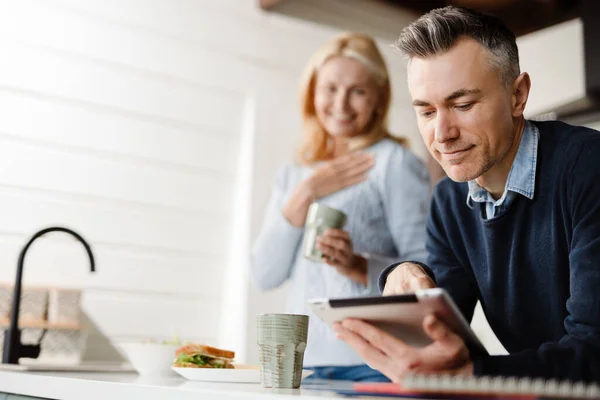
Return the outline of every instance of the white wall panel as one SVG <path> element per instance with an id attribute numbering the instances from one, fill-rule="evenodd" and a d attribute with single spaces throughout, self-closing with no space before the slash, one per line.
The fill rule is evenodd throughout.
<path id="1" fill-rule="evenodd" d="M 206 340 L 214 344 L 220 322 L 219 313 L 224 291 L 224 272 L 228 263 L 233 225 L 231 211 L 239 169 L 240 133 L 248 89 L 238 83 L 254 81 L 244 74 L 257 73 L 257 68 L 235 64 L 236 55 L 165 35 L 159 30 L 136 27 L 90 13 L 57 6 L 49 2 L 25 0 L 21 2 L 0 1 L 0 209 L 4 210 L 0 232 L 0 281 L 13 281 L 19 250 L 34 231 L 52 225 L 67 226 L 82 234 L 91 244 L 96 256 L 97 272 L 90 274 L 87 258 L 80 245 L 63 234 L 48 235 L 32 246 L 25 261 L 24 284 L 83 288 L 83 309 L 92 329 L 90 341 L 92 355 L 110 354 L 110 342 L 147 337 L 168 337 L 175 333 L 186 339 Z M 187 9 L 163 3 L 173 15 L 185 16 Z"/>
<path id="2" fill-rule="evenodd" d="M 255 11 L 252 18 L 245 17 L 241 14 L 220 8 L 189 0 L 153 0 L 149 2 L 144 0 L 109 0 L 105 1 L 91 0 L 83 2 L 75 0 L 51 0 L 53 4 L 62 6 L 67 10 L 80 11 L 85 17 L 89 16 L 153 33 L 157 33 L 186 42 L 198 44 L 210 50 L 256 59 L 281 67 L 302 65 L 308 56 L 320 43 L 306 38 L 299 32 L 291 34 L 285 29 L 269 29 L 269 19 L 273 17 L 268 13 Z"/>
<path id="3" fill-rule="evenodd" d="M 82 152 L 75 152 L 44 146 L 33 145 L 11 137 L 0 137 L 0 185 L 29 188 L 35 188 L 64 193 L 70 193 L 135 203 L 206 212 L 210 214 L 225 215 L 233 192 L 233 182 L 222 175 L 217 173 L 196 174 L 152 166 L 144 163 L 125 162 Z"/>
<path id="4" fill-rule="evenodd" d="M 85 59 L 51 51 L 16 44 L 0 39 L 0 52 L 4 55 L 0 61 L 0 87 L 17 88 L 104 106 L 137 114 L 199 127 L 213 128 L 227 134 L 239 131 L 241 121 L 236 118 L 240 115 L 243 98 L 239 93 L 168 79 L 123 68 L 119 69 L 112 66 Z"/>
<path id="5" fill-rule="evenodd" d="M 218 326 L 217 311 L 211 303 L 194 300 L 179 299 L 168 295 L 145 295 L 114 292 L 109 294 L 88 289 L 82 300 L 83 309 L 94 324 L 100 328 L 100 332 L 109 337 L 117 339 L 132 337 L 166 337 L 171 335 L 175 332 L 184 337 L 192 337 L 196 336 L 209 337 L 215 337 Z"/>
<path id="6" fill-rule="evenodd" d="M 98 18 L 91 14 L 78 12 L 67 8 L 58 8 L 51 2 L 35 0 L 23 0 L 16 2 L 0 0 L 0 4 L 6 3 L 5 12 L 0 14 L 0 32 L 16 41 L 85 57 L 91 60 L 113 63 L 115 67 L 126 67 L 135 68 L 141 71 L 152 72 L 211 86 L 225 88 L 238 92 L 254 84 L 254 80 L 246 77 L 262 73 L 261 69 L 244 62 L 236 54 L 224 51 L 218 47 L 211 48 L 191 42 L 142 29 L 103 18 Z"/>
<path id="7" fill-rule="evenodd" d="M 226 261 L 219 257 L 202 254 L 198 255 L 164 250 L 100 244 L 92 241 L 92 249 L 95 255 L 97 268 L 95 273 L 89 272 L 89 263 L 85 251 L 81 245 L 65 236 L 57 234 L 45 237 L 34 244 L 26 257 L 24 265 L 24 283 L 28 285 L 92 289 L 107 291 L 115 290 L 146 294 L 155 293 L 177 295 L 187 298 L 216 301 L 222 295 L 223 273 Z M 0 239 L 0 281 L 10 282 L 14 279 L 19 251 L 29 237 L 14 235 L 1 234 Z M 81 229 L 80 233 L 87 238 L 86 231 Z"/>
<path id="8" fill-rule="evenodd" d="M 36 143 L 54 144 L 63 149 L 73 151 L 86 150 L 92 153 L 135 162 L 164 163 L 164 167 L 180 167 L 184 170 L 197 169 L 197 173 L 213 171 L 224 174 L 225 177 L 233 177 L 237 160 L 236 155 L 239 150 L 236 135 L 228 135 L 220 131 L 191 127 L 182 127 L 167 123 L 162 123 L 74 101 L 66 101 L 52 97 L 37 96 L 28 92 L 0 89 L 0 110 L 11 110 L 0 117 L 0 136 L 12 136 L 32 140 Z"/>
<path id="9" fill-rule="evenodd" d="M 11 211 L 2 218 L 2 230 L 25 235 L 43 227 L 59 224 L 75 227 L 81 226 L 86 228 L 86 237 L 95 243 L 153 249 L 163 249 L 174 252 L 179 251 L 192 255 L 209 254 L 224 256 L 226 252 L 228 225 L 222 223 L 221 219 L 211 214 L 180 212 L 170 212 L 162 210 L 149 211 L 137 210 L 135 206 L 108 205 L 46 196 L 37 196 L 33 193 L 5 189 L 0 187 L 0 209 Z"/>

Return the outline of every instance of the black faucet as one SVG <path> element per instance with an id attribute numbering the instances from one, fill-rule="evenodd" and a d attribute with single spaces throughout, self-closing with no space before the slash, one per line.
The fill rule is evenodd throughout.
<path id="1" fill-rule="evenodd" d="M 77 233 L 69 229 L 62 227 L 51 227 L 37 231 L 22 249 L 19 256 L 13 297 L 10 324 L 4 335 L 4 342 L 2 364 L 17 364 L 20 357 L 34 358 L 38 357 L 41 349 L 40 344 L 32 345 L 25 345 L 21 343 L 21 332 L 18 326 L 23 268 L 23 264 L 26 252 L 34 241 L 45 234 L 51 232 L 62 232 L 67 233 L 75 237 L 84 247 L 89 257 L 91 266 L 91 271 L 95 272 L 95 261 L 89 244 Z"/>

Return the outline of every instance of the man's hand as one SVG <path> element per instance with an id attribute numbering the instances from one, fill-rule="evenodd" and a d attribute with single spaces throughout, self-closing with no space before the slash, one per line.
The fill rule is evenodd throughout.
<path id="1" fill-rule="evenodd" d="M 435 288 L 436 285 L 426 272 L 417 264 L 407 262 L 401 264 L 388 274 L 383 293 L 384 296 L 389 295 L 395 295 L 409 293 L 414 293 L 416 290 L 421 289 Z"/>
<path id="2" fill-rule="evenodd" d="M 434 342 L 423 348 L 414 348 L 385 332 L 363 321 L 354 319 L 347 319 L 340 323 L 335 323 L 333 328 L 337 337 L 351 346 L 365 361 L 371 367 L 378 370 L 395 383 L 399 383 L 404 376 L 409 373 L 444 373 L 458 375 L 473 375 L 473 366 L 469 352 L 463 340 L 449 329 L 445 324 L 433 315 L 429 315 L 424 319 L 423 326 L 425 331 Z"/>

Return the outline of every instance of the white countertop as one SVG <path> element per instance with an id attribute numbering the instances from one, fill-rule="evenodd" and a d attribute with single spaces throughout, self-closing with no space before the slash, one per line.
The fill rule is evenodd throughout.
<path id="1" fill-rule="evenodd" d="M 347 398 L 334 394 L 333 388 L 349 388 L 351 384 L 347 382 L 317 381 L 313 385 L 331 390 L 311 390 L 309 383 L 298 389 L 271 389 L 263 388 L 258 384 L 224 383 L 214 383 L 190 381 L 175 375 L 163 377 L 146 377 L 131 373 L 77 373 L 0 371 L 0 392 L 63 400 L 79 400 L 83 398 L 87 400 L 126 399 L 161 400 L 173 399 L 182 400 L 234 400 L 291 399 L 300 397 L 304 400 L 318 400 Z"/>

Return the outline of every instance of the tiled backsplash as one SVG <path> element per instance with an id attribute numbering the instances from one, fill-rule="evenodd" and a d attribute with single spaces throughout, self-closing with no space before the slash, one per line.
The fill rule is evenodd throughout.
<path id="1" fill-rule="evenodd" d="M 41 287 L 23 287 L 21 295 L 19 325 L 22 330 L 22 343 L 27 344 L 41 344 L 41 351 L 38 361 L 43 362 L 55 361 L 66 362 L 79 362 L 84 351 L 88 332 L 81 326 L 81 313 L 80 308 L 81 290 Z M 0 357 L 2 353 L 4 336 L 4 330 L 8 327 L 12 305 L 13 287 L 4 283 L 0 288 Z"/>

